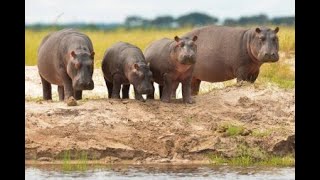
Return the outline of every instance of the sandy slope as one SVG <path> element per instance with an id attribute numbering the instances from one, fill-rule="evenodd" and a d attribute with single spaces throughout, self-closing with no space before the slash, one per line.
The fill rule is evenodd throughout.
<path id="1" fill-rule="evenodd" d="M 87 152 L 89 159 L 98 159 L 108 162 L 112 161 L 116 162 L 129 161 L 133 163 L 155 163 L 170 162 L 175 163 L 208 162 L 207 153 L 221 154 L 229 157 L 237 155 L 240 146 L 244 145 L 250 148 L 257 147 L 268 152 L 280 155 L 294 153 L 295 99 L 294 90 L 285 90 L 274 87 L 265 87 L 253 85 L 234 86 L 217 89 L 209 93 L 200 95 L 195 97 L 196 103 L 191 105 L 182 104 L 180 98 L 169 104 L 163 103 L 158 100 L 149 100 L 145 103 L 133 100 L 114 100 L 106 99 L 107 93 L 100 70 L 96 70 L 94 76 L 95 90 L 84 92 L 84 98 L 90 98 L 79 102 L 79 106 L 68 107 L 62 102 L 57 101 L 56 88 L 53 88 L 54 102 L 30 100 L 35 97 L 41 97 L 42 90 L 36 67 L 26 67 L 26 102 L 25 106 L 26 126 L 25 145 L 26 160 L 46 160 L 50 161 L 63 158 L 64 153 L 70 150 L 72 157 L 76 157 L 78 152 L 83 151 Z M 243 126 L 245 129 L 243 133 L 235 136 L 229 136 L 225 127 L 227 125 Z M 216 86 L 222 86 L 219 82 Z"/>

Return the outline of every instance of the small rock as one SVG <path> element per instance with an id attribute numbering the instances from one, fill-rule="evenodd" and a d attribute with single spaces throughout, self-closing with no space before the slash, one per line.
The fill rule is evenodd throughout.
<path id="1" fill-rule="evenodd" d="M 50 157 L 41 157 L 36 160 L 41 161 L 46 161 L 51 162 L 53 159 Z"/>
<path id="2" fill-rule="evenodd" d="M 70 96 L 66 101 L 67 105 L 70 106 L 76 106 L 77 105 L 77 101 L 73 98 L 75 97 Z"/>
<path id="3" fill-rule="evenodd" d="M 242 131 L 240 135 L 242 136 L 246 136 L 252 133 L 252 130 L 248 129 L 244 129 L 243 132 Z"/>
<path id="4" fill-rule="evenodd" d="M 170 161 L 170 159 L 168 158 L 163 158 L 157 161 L 160 163 L 169 163 Z"/>

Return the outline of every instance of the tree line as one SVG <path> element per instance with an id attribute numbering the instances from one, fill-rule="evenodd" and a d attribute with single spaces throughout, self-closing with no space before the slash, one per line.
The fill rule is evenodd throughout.
<path id="1" fill-rule="evenodd" d="M 70 27 L 86 29 L 112 29 L 120 27 L 131 28 L 150 28 L 154 27 L 159 28 L 175 28 L 189 26 L 200 26 L 214 24 L 218 24 L 228 26 L 239 26 L 255 24 L 264 25 L 268 24 L 293 26 L 295 23 L 295 16 L 279 17 L 269 18 L 266 14 L 261 14 L 250 16 L 242 16 L 237 19 L 227 18 L 221 23 L 218 18 L 204 13 L 196 12 L 192 12 L 175 18 L 171 16 L 167 15 L 163 16 L 159 16 L 153 19 L 147 19 L 140 16 L 133 15 L 129 16 L 125 19 L 124 23 L 112 24 L 108 24 L 102 23 L 92 24 L 74 23 L 62 25 L 44 24 L 40 24 L 26 25 L 26 28 L 38 29 L 50 27 L 55 27 L 59 28 Z"/>

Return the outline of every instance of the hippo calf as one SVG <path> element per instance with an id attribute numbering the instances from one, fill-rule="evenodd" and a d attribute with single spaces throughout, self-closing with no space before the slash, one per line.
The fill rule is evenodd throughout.
<path id="1" fill-rule="evenodd" d="M 93 64 L 94 58 L 94 54 L 92 42 L 88 36 L 73 29 L 64 29 L 48 35 L 43 39 L 38 50 L 38 59 L 37 64 L 43 88 L 43 100 L 52 100 L 51 85 L 52 84 L 58 85 L 59 100 L 61 101 L 65 99 L 68 105 L 77 105 L 76 100 L 82 99 L 82 90 L 91 90 L 95 87 L 92 78 L 94 68 Z"/>
<path id="2" fill-rule="evenodd" d="M 279 51 L 279 41 L 277 35 L 279 29 L 277 26 L 274 30 L 264 27 L 259 27 L 250 29 L 219 26 L 207 26 L 195 29 L 185 34 L 184 37 L 199 36 L 196 44 L 198 48 L 197 57 L 197 62 L 194 69 L 192 81 L 192 95 L 196 95 L 198 94 L 201 81 L 216 82 L 220 82 L 237 78 L 237 82 L 242 81 L 248 81 L 252 83 L 257 79 L 260 67 L 263 63 L 270 62 L 275 62 L 279 60 L 278 49 Z"/>
<path id="3" fill-rule="evenodd" d="M 182 94 L 184 103 L 193 103 L 191 96 L 191 82 L 192 74 L 196 60 L 197 46 L 194 42 L 197 40 L 197 36 L 191 36 L 192 38 L 187 37 L 181 38 L 175 36 L 174 40 L 166 38 L 152 42 L 146 49 L 145 52 L 146 61 L 150 63 L 150 68 L 153 74 L 153 78 L 155 82 L 159 84 L 159 89 L 161 101 L 166 102 L 170 102 L 172 93 L 176 92 L 175 90 L 178 86 L 181 81 L 182 85 Z M 154 97 L 154 93 L 147 98 L 153 99 Z"/>
<path id="4" fill-rule="evenodd" d="M 122 42 L 117 42 L 113 46 L 106 50 L 102 62 L 102 69 L 104 76 L 105 82 L 108 89 L 108 98 L 120 98 L 120 90 L 122 84 L 122 99 L 129 98 L 129 93 L 130 83 L 134 86 L 135 99 L 139 100 L 144 101 L 142 94 L 149 94 L 153 92 L 153 86 L 152 73 L 148 65 L 142 52 L 138 47 L 128 43 Z"/>

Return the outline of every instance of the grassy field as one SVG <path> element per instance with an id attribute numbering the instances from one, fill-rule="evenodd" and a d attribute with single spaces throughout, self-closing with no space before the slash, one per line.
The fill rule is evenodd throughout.
<path id="1" fill-rule="evenodd" d="M 127 30 L 123 29 L 117 29 L 113 31 L 93 31 L 87 30 L 81 31 L 90 37 L 93 43 L 95 52 L 95 67 L 97 68 L 101 66 L 101 61 L 105 50 L 113 44 L 119 41 L 123 41 L 131 43 L 136 45 L 142 49 L 142 51 L 153 41 L 165 37 L 172 38 L 176 35 L 180 36 L 187 32 L 193 28 L 170 29 L 161 30 L 155 29 L 144 30 L 140 29 Z M 265 83 L 266 82 L 273 82 L 285 88 L 294 88 L 294 72 L 290 68 L 290 66 L 283 59 L 288 57 L 285 55 L 278 63 L 272 64 L 267 64 L 263 65 L 261 69 L 261 73 L 257 81 Z M 25 29 L 25 65 L 36 65 L 37 57 L 37 50 L 40 44 L 42 39 L 48 34 L 55 31 L 54 29 L 50 30 L 34 31 Z M 280 51 L 286 54 L 294 54 L 295 48 L 295 31 L 294 27 L 280 27 L 279 36 L 280 47 Z M 270 26 L 273 28 L 276 26 Z"/>

